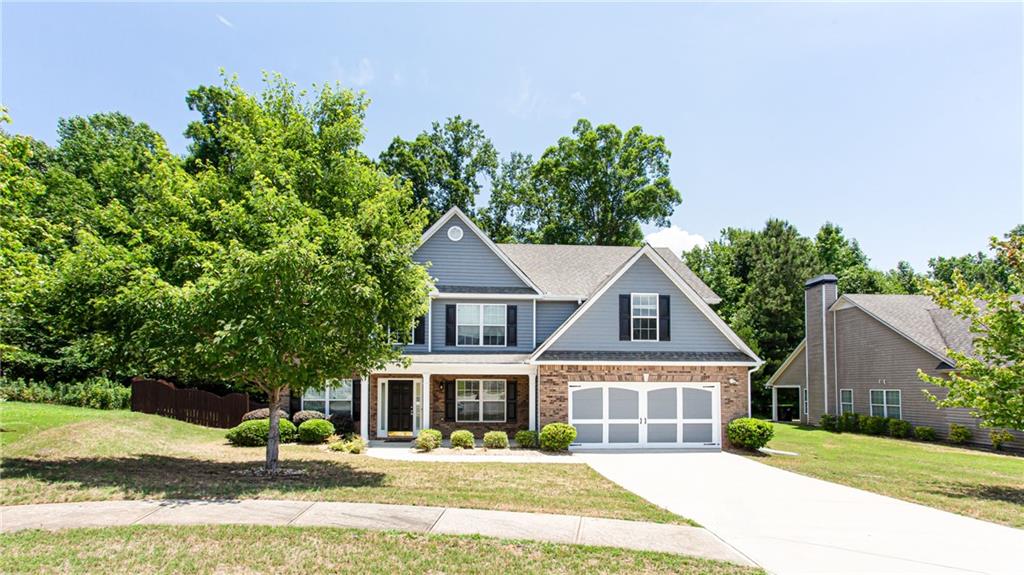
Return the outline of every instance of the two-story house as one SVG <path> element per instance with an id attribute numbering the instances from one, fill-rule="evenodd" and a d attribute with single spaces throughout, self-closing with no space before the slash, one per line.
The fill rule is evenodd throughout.
<path id="1" fill-rule="evenodd" d="M 428 315 L 418 324 L 405 351 L 410 363 L 348 380 L 337 380 L 324 391 L 307 393 L 295 407 L 352 414 L 362 435 L 371 439 L 410 437 L 429 427 L 447 434 L 462 427 L 478 435 L 490 430 L 538 429 L 549 422 L 567 422 L 578 429 L 578 447 L 721 447 L 727 421 L 749 414 L 749 374 L 762 362 L 710 307 L 720 299 L 669 250 L 644 247 L 495 244 L 461 211 L 453 208 L 426 231 L 413 258 L 427 266 L 435 284 Z"/>

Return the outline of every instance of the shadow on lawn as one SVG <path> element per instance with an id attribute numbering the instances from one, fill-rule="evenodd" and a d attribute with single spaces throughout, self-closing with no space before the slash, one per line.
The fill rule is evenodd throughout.
<path id="1" fill-rule="evenodd" d="M 1024 506 L 1024 487 L 1016 487 L 1004 485 L 982 485 L 960 482 L 943 484 L 940 488 L 931 491 L 936 494 L 954 498 L 970 498 L 1004 502 Z"/>
<path id="2" fill-rule="evenodd" d="M 136 496 L 160 498 L 240 498 L 257 496 L 266 489 L 281 493 L 309 491 L 341 487 L 379 487 L 385 484 L 386 474 L 356 469 L 346 463 L 300 460 L 281 461 L 282 470 L 301 470 L 300 474 L 269 477 L 255 475 L 251 472 L 262 465 L 262 461 L 225 462 L 147 454 L 137 456 L 109 458 L 65 458 L 57 460 L 22 458 L 4 458 L 2 476 L 8 479 L 25 478 L 54 483 L 71 482 L 85 487 L 114 488 Z"/>

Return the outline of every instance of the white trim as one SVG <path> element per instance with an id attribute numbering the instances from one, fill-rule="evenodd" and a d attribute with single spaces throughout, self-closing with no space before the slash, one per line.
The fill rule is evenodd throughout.
<path id="1" fill-rule="evenodd" d="M 650 342 L 651 341 L 660 341 L 660 298 L 658 293 L 642 292 L 630 292 L 630 341 Z M 651 339 L 635 339 L 635 332 L 636 330 L 634 322 L 637 318 L 642 319 L 653 319 L 655 324 L 655 338 Z M 654 308 L 655 314 L 652 316 L 636 316 L 634 312 L 636 306 L 635 299 L 637 296 L 654 298 Z"/>
<path id="2" fill-rule="evenodd" d="M 881 405 L 883 409 L 883 413 L 882 417 L 890 418 L 889 411 L 890 407 L 898 407 L 900 411 L 900 417 L 897 419 L 902 419 L 902 396 L 901 389 L 877 388 L 869 389 L 868 406 L 868 415 L 873 416 L 873 407 L 876 405 Z M 887 393 L 894 391 L 898 394 L 899 402 L 898 404 L 889 404 L 887 400 Z M 874 403 L 872 397 L 872 393 L 876 391 L 882 392 L 883 400 L 881 404 Z"/>
<path id="3" fill-rule="evenodd" d="M 454 242 L 460 241 L 464 236 L 464 230 L 459 225 L 455 225 L 448 228 L 447 235 L 448 239 Z"/>
<path id="4" fill-rule="evenodd" d="M 616 281 L 638 261 L 640 257 L 646 255 L 680 290 L 715 327 L 739 350 L 754 359 L 749 363 L 722 363 L 726 365 L 759 365 L 763 362 L 725 323 L 678 273 L 664 259 L 650 244 L 645 244 L 613 274 L 609 277 L 599 289 L 592 295 L 553 333 L 532 353 L 531 360 L 535 360 L 566 332 Z M 553 362 L 557 364 L 566 364 L 569 362 Z M 637 362 L 625 362 L 636 366 Z M 694 364 L 708 364 L 708 362 L 698 362 Z"/>
<path id="5" fill-rule="evenodd" d="M 483 300 L 532 300 L 545 299 L 533 294 L 507 294 L 460 292 L 443 292 L 431 291 L 430 296 L 434 299 L 455 299 L 464 300 L 468 299 Z"/>
<path id="6" fill-rule="evenodd" d="M 457 215 L 469 229 L 479 237 L 487 247 L 521 279 L 525 284 L 531 288 L 538 294 L 542 294 L 544 292 L 496 246 L 486 234 L 476 226 L 468 216 L 457 207 L 453 207 L 443 215 L 422 235 L 420 243 L 418 247 L 421 246 L 446 224 L 452 217 Z"/>
<path id="7" fill-rule="evenodd" d="M 456 343 L 455 347 L 466 348 L 488 347 L 491 348 L 503 348 L 510 347 L 508 344 L 508 323 L 507 304 L 501 303 L 458 303 L 456 306 L 456 328 L 455 333 Z M 459 344 L 459 327 L 463 326 L 472 327 L 474 325 L 467 323 L 459 323 L 460 308 L 464 306 L 477 306 L 479 309 L 479 342 L 478 344 Z M 484 343 L 484 335 L 485 327 L 496 327 L 498 324 L 486 324 L 484 317 L 484 306 L 501 307 L 503 311 L 502 316 L 503 319 L 500 325 L 503 330 L 502 344 L 488 344 Z"/>
<path id="8" fill-rule="evenodd" d="M 528 419 L 529 425 L 528 430 L 537 431 L 537 380 L 536 373 L 530 373 L 528 376 L 528 391 L 529 413 Z"/>
<path id="9" fill-rule="evenodd" d="M 431 376 L 430 372 L 423 372 L 421 375 L 421 403 L 422 409 L 420 430 L 430 428 L 431 423 L 430 412 L 430 395 Z"/>
<path id="10" fill-rule="evenodd" d="M 460 423 L 507 423 L 508 419 L 507 414 L 508 391 L 509 381 L 505 379 L 493 378 L 457 378 L 455 381 L 455 422 Z M 502 397 L 501 401 L 503 412 L 503 416 L 501 420 L 487 420 L 483 419 L 484 413 L 484 403 L 495 403 L 500 400 L 484 400 L 484 381 L 489 382 L 501 382 L 503 385 Z M 474 400 L 459 400 L 458 389 L 459 382 L 476 382 L 478 385 L 477 391 L 478 399 Z M 471 403 L 475 401 L 478 405 L 478 419 L 473 420 L 465 419 L 459 419 L 459 411 L 458 407 L 459 403 Z M 516 385 L 513 381 L 512 385 Z"/>
<path id="11" fill-rule="evenodd" d="M 360 376 L 360 389 L 361 393 L 360 410 L 360 436 L 364 439 L 369 440 L 369 375 Z"/>
<path id="12" fill-rule="evenodd" d="M 803 349 L 806 347 L 806 338 L 797 345 L 797 346 L 786 358 L 784 361 L 772 376 L 765 384 L 768 387 L 774 387 L 774 382 L 778 380 Z M 805 355 L 805 386 L 806 384 L 806 373 L 807 361 Z"/>
<path id="13" fill-rule="evenodd" d="M 735 361 L 622 361 L 600 360 L 531 360 L 529 364 L 538 365 L 624 365 L 647 366 L 669 365 L 686 366 L 759 366 L 763 363 L 751 361 L 747 362 Z"/>
<path id="14" fill-rule="evenodd" d="M 853 306 L 859 309 L 882 324 L 928 353 L 941 361 L 950 365 L 955 365 L 955 362 L 951 359 L 935 352 L 922 344 L 906 333 L 898 329 L 891 324 L 885 321 L 867 309 L 845 295 L 838 298 L 829 309 L 836 311 L 841 310 Z"/>
<path id="15" fill-rule="evenodd" d="M 536 348 L 536 320 L 537 316 L 536 299 L 534 299 L 532 303 L 532 324 L 531 349 Z M 518 321 L 518 315 L 517 318 Z"/>
<path id="16" fill-rule="evenodd" d="M 432 352 L 432 315 L 433 303 L 431 299 L 428 303 L 428 307 L 426 332 L 426 336 L 427 352 L 430 353 Z"/>
<path id="17" fill-rule="evenodd" d="M 781 385 L 772 387 L 772 410 L 770 420 L 773 421 L 778 421 L 777 417 L 778 413 L 777 404 L 777 389 L 798 389 L 798 415 L 801 408 L 802 398 L 803 392 L 801 386 L 797 385 Z"/>
<path id="18" fill-rule="evenodd" d="M 839 403 L 838 408 L 837 415 L 843 415 L 842 407 L 845 402 L 842 401 L 842 394 L 845 390 L 850 392 L 850 400 L 849 404 L 851 413 L 855 413 L 855 394 L 853 388 L 840 388 L 838 391 L 838 395 Z"/>

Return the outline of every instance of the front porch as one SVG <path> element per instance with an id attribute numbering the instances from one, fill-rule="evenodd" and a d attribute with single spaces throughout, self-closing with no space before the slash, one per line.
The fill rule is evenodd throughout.
<path id="1" fill-rule="evenodd" d="M 505 431 L 511 439 L 517 431 L 525 429 L 537 430 L 537 388 L 536 367 L 525 363 L 525 358 L 518 355 L 481 355 L 451 356 L 412 356 L 413 361 L 408 367 L 390 366 L 384 371 L 361 378 L 361 396 L 366 399 L 360 403 L 359 423 L 361 436 L 376 440 L 414 438 L 422 429 L 437 428 L 446 437 L 456 429 L 468 429 L 479 439 L 488 431 Z"/>

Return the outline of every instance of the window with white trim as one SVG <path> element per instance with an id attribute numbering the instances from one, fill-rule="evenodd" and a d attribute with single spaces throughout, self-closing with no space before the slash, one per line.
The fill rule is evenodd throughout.
<path id="1" fill-rule="evenodd" d="M 632 293 L 631 298 L 631 324 L 633 341 L 658 341 L 658 294 L 640 293 Z"/>
<path id="2" fill-rule="evenodd" d="M 506 422 L 506 380 L 456 380 L 456 422 Z"/>
<path id="3" fill-rule="evenodd" d="M 457 304 L 456 325 L 456 345 L 461 347 L 466 346 L 477 346 L 500 347 L 506 345 L 506 304 Z"/>
<path id="4" fill-rule="evenodd" d="M 870 415 L 884 417 L 895 419 L 901 419 L 901 390 L 890 390 L 872 389 L 870 392 Z"/>
<path id="5" fill-rule="evenodd" d="M 854 413 L 853 398 L 853 389 L 840 389 L 840 414 L 850 413 Z"/>
<path id="6" fill-rule="evenodd" d="M 301 399 L 301 409 L 306 410 L 318 411 L 328 416 L 335 414 L 343 414 L 353 418 L 353 379 L 333 379 L 327 381 L 325 388 L 320 390 L 310 389 L 306 390 Z"/>

